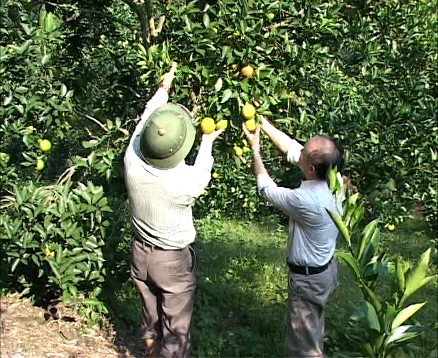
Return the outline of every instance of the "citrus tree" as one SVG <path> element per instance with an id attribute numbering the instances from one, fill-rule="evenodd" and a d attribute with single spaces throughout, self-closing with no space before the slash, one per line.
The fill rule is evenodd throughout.
<path id="1" fill-rule="evenodd" d="M 241 128 L 242 124 L 253 126 L 261 115 L 266 115 L 281 129 L 302 142 L 317 134 L 328 134 L 337 139 L 345 149 L 345 170 L 370 204 L 367 209 L 393 227 L 410 213 L 416 203 L 431 223 L 436 221 L 437 140 L 436 113 L 436 14 L 432 2 L 420 1 L 391 2 L 277 1 L 222 1 L 162 2 L 117 0 L 107 1 L 19 2 L 4 0 L 0 9 L 2 21 L 0 47 L 2 84 L 0 92 L 2 118 L 0 151 L 2 210 L 0 215 L 2 242 L 2 273 L 13 288 L 31 290 L 36 281 L 24 274 L 27 267 L 34 267 L 43 286 L 51 286 L 50 292 L 76 292 L 75 287 L 91 295 L 98 295 L 86 282 L 92 274 L 94 286 L 100 286 L 109 277 L 117 276 L 121 281 L 128 276 L 129 224 L 123 181 L 123 155 L 127 142 L 147 99 L 153 94 L 164 72 L 176 61 L 178 69 L 170 99 L 193 109 L 196 125 L 206 117 L 213 118 L 214 124 L 228 123 L 223 139 L 214 146 L 215 164 L 211 184 L 197 203 L 195 214 L 254 218 L 272 214 L 272 207 L 259 200 L 251 170 L 251 156 Z M 280 184 L 292 187 L 299 183 L 299 173 L 287 167 L 281 155 L 267 140 L 263 140 L 264 159 Z M 89 258 L 77 260 L 71 255 L 86 253 L 78 250 L 90 236 L 95 240 Z M 247 103 L 253 105 L 256 113 L 245 113 L 240 112 Z M 186 161 L 191 162 L 196 154 L 197 142 Z M 26 241 L 20 241 L 16 234 L 26 232 Z M 68 228 L 64 215 L 71 214 Z M 66 261 L 72 269 L 61 270 Z M 54 196 L 63 202 L 55 204 Z"/>
<path id="2" fill-rule="evenodd" d="M 140 47 L 140 69 L 149 80 L 154 71 L 158 75 L 174 61 L 179 63 L 179 73 L 172 99 L 198 109 L 198 118 L 211 117 L 218 121 L 224 119 L 231 121 L 222 145 L 218 146 L 216 156 L 218 181 L 198 207 L 207 211 L 227 209 L 228 213 L 238 214 L 242 207 L 257 211 L 260 203 L 253 198 L 253 182 L 245 178 L 250 165 L 244 156 L 235 155 L 234 147 L 247 147 L 241 131 L 240 108 L 246 103 L 259 103 L 258 114 L 266 114 L 282 129 L 303 142 L 313 135 L 324 133 L 335 137 L 345 149 L 346 171 L 371 204 L 368 209 L 388 223 L 396 224 L 411 213 L 414 206 L 419 206 L 430 222 L 436 223 L 436 191 L 433 184 L 437 180 L 436 73 L 433 66 L 437 59 L 435 50 L 437 17 L 429 2 L 371 3 L 366 4 L 313 1 L 304 3 L 290 1 L 246 1 L 237 7 L 233 1 L 222 1 L 214 4 L 192 2 L 182 7 L 177 1 L 163 8 L 157 6 L 152 14 L 157 17 L 164 14 L 172 18 L 149 44 Z M 269 164 L 276 167 L 284 166 L 278 154 L 266 142 L 265 150 Z M 246 76 L 242 70 L 249 67 L 254 69 L 254 75 Z"/>

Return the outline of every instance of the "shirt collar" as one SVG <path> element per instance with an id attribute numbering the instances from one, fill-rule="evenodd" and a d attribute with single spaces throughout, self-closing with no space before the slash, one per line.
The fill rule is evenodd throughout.
<path id="1" fill-rule="evenodd" d="M 303 182 L 302 180 L 300 187 L 303 188 L 307 188 L 321 186 L 328 186 L 327 182 L 324 180 L 304 180 Z"/>

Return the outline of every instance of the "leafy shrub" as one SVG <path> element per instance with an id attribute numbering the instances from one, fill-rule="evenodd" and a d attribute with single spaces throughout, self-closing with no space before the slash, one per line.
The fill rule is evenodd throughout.
<path id="1" fill-rule="evenodd" d="M 73 189 L 71 182 L 42 187 L 30 183 L 22 187 L 15 186 L 13 192 L 2 199 L 2 213 L 0 217 L 2 243 L 1 247 L 3 264 L 2 269 L 9 272 L 11 286 L 27 293 L 50 296 L 74 290 L 97 295 L 100 291 L 105 278 L 104 260 L 102 250 L 104 243 L 105 229 L 109 224 L 104 215 L 111 211 L 101 187 L 96 187 L 89 183 L 85 185 L 79 182 Z"/>
<path id="2" fill-rule="evenodd" d="M 362 291 L 365 302 L 359 304 L 357 309 L 350 318 L 351 329 L 346 331 L 345 337 L 355 343 L 355 347 L 363 354 L 370 357 L 378 357 L 399 356 L 400 348 L 404 348 L 413 339 L 429 328 L 410 320 L 427 302 L 412 303 L 412 296 L 420 289 L 428 284 L 433 283 L 437 275 L 428 275 L 431 252 L 431 248 L 425 251 L 420 257 L 416 266 L 397 256 L 394 262 L 389 260 L 385 252 L 380 252 L 380 230 L 378 226 L 378 219 L 369 222 L 360 233 L 359 226 L 364 214 L 364 205 L 359 200 L 359 192 L 351 195 L 336 181 L 336 174 L 331 171 L 331 190 L 342 197 L 346 196 L 344 204 L 344 213 L 342 217 L 338 214 L 327 209 L 345 242 L 346 250 L 337 250 L 337 256 L 344 261 L 352 271 L 359 287 Z M 383 275 L 388 275 L 392 283 L 390 292 L 384 296 L 379 292 L 378 281 Z"/>

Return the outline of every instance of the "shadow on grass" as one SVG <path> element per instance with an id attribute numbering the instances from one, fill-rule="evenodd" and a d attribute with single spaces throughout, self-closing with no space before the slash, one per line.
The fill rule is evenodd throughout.
<path id="1" fill-rule="evenodd" d="M 284 336 L 285 330 L 284 319 L 286 311 L 285 302 L 287 298 L 286 283 L 287 272 L 284 262 L 284 249 L 282 241 L 268 233 L 261 233 L 260 228 L 251 232 L 246 225 L 239 224 L 237 228 L 207 223 L 198 226 L 198 236 L 194 246 L 197 257 L 198 284 L 192 321 L 192 357 L 284 357 Z M 137 331 L 141 322 L 141 305 L 139 297 L 132 282 L 128 279 L 112 295 L 110 315 L 117 331 L 117 344 L 121 352 L 128 349 L 134 357 L 141 357 L 143 353 L 142 342 L 138 339 Z M 265 238 L 264 234 L 272 236 Z"/>
<path id="2" fill-rule="evenodd" d="M 193 357 L 284 357 L 285 318 L 287 295 L 287 269 L 285 263 L 285 245 L 286 235 L 283 227 L 273 222 L 265 226 L 225 221 L 201 220 L 197 223 L 198 236 L 194 245 L 197 256 L 198 285 L 192 322 Z M 350 270 L 343 262 L 339 263 L 339 286 L 330 298 L 326 310 L 326 349 L 328 357 L 350 357 L 349 352 L 354 350 L 354 346 L 346 341 L 345 333 L 349 328 L 348 321 L 350 316 L 363 300 L 362 294 Z M 141 319 L 140 315 L 141 309 L 139 297 L 131 281 L 126 279 L 119 287 L 111 292 L 111 316 L 117 328 L 117 344 L 122 352 L 125 346 L 136 357 L 141 357 L 143 352 L 142 342 L 136 338 Z M 415 260 L 429 245 L 429 237 L 426 232 L 405 230 L 401 226 L 400 231 L 383 233 L 384 246 L 392 255 L 399 254 L 405 258 Z M 415 298 L 416 302 L 427 300 L 428 304 L 417 316 L 418 321 L 429 326 L 436 324 L 437 310 L 437 293 L 435 284 L 422 289 Z M 417 352 L 426 358 L 436 344 L 436 331 L 432 330 L 412 343 Z M 389 282 L 382 280 L 382 293 L 387 291 Z M 410 245 L 404 244 L 405 240 L 409 241 Z"/>

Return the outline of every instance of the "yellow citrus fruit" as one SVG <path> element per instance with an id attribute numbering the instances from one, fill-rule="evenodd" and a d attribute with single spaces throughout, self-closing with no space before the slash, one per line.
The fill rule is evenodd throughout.
<path id="1" fill-rule="evenodd" d="M 254 73 L 254 70 L 252 66 L 248 65 L 241 69 L 241 75 L 244 77 L 249 78 L 253 77 Z"/>
<path id="2" fill-rule="evenodd" d="M 215 172 L 215 173 L 212 174 L 212 176 L 215 180 L 216 179 L 219 177 L 219 174 Z"/>
<path id="3" fill-rule="evenodd" d="M 252 119 L 255 115 L 256 114 L 256 110 L 254 106 L 251 104 L 247 103 L 242 107 L 241 112 L 242 117 L 246 120 Z"/>
<path id="4" fill-rule="evenodd" d="M 44 152 L 46 152 L 50 150 L 52 146 L 50 141 L 46 139 L 39 141 L 39 145 L 40 149 Z"/>
<path id="5" fill-rule="evenodd" d="M 238 146 L 234 146 L 234 148 L 233 148 L 236 155 L 236 156 L 240 156 L 239 157 L 243 155 L 243 150 L 242 148 Z"/>
<path id="6" fill-rule="evenodd" d="M 273 13 L 269 13 L 265 16 L 269 19 L 267 20 L 273 20 L 275 16 L 275 14 Z"/>
<path id="7" fill-rule="evenodd" d="M 389 226 L 388 224 L 388 230 L 392 231 L 395 230 L 396 226 L 394 224 L 390 224 Z"/>
<path id="8" fill-rule="evenodd" d="M 257 124 L 254 118 L 248 120 L 246 120 L 245 123 L 246 128 L 251 132 L 255 131 L 255 130 L 257 126 Z"/>
<path id="9" fill-rule="evenodd" d="M 44 161 L 41 159 L 37 159 L 36 166 L 36 170 L 40 171 L 44 169 L 45 165 Z"/>
<path id="10" fill-rule="evenodd" d="M 228 125 L 228 121 L 226 120 L 221 120 L 216 123 L 216 130 L 221 129 L 226 129 Z"/>
<path id="11" fill-rule="evenodd" d="M 209 117 L 205 117 L 201 122 L 200 126 L 203 133 L 206 134 L 212 133 L 216 128 L 216 125 L 213 118 Z"/>

